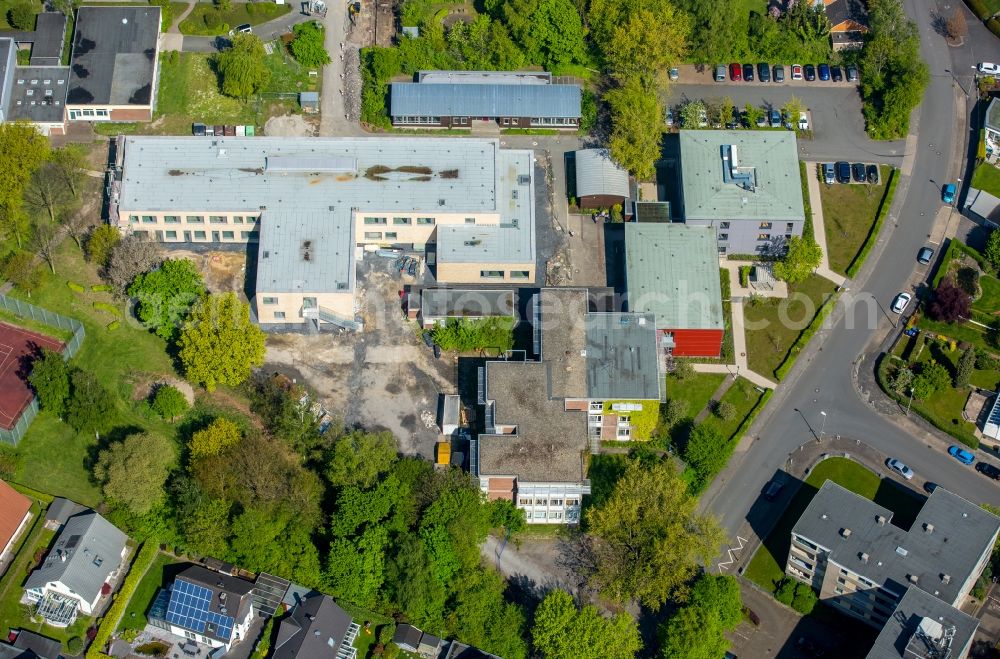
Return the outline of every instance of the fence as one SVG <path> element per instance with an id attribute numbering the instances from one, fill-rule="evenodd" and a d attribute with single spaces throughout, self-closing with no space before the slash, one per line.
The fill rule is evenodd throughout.
<path id="1" fill-rule="evenodd" d="M 85 337 L 85 328 L 80 321 L 58 314 L 18 299 L 0 295 L 0 309 L 4 310 L 22 318 L 28 318 L 48 326 L 72 332 L 72 336 L 66 344 L 62 354 L 64 360 L 68 360 L 77 354 Z M 39 410 L 37 399 L 32 399 L 30 405 L 22 412 L 13 428 L 9 430 L 0 428 L 0 441 L 16 446 L 23 437 Z"/>

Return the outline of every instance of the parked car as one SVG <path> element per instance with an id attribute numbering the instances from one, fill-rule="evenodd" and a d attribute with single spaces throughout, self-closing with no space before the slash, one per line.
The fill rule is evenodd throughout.
<path id="1" fill-rule="evenodd" d="M 954 202 L 955 197 L 957 190 L 957 186 L 953 183 L 948 183 L 943 187 L 942 196 L 942 201 L 945 203 L 950 204 Z"/>
<path id="2" fill-rule="evenodd" d="M 846 69 L 847 80 L 850 82 L 858 82 L 858 70 L 856 66 L 852 64 L 847 66 Z"/>
<path id="3" fill-rule="evenodd" d="M 924 247 L 919 250 L 917 258 L 918 262 L 925 265 L 929 264 L 934 254 L 934 250 L 928 247 Z"/>
<path id="4" fill-rule="evenodd" d="M 771 480 L 766 486 L 763 492 L 764 498 L 769 501 L 774 501 L 779 497 L 784 485 L 783 483 L 777 480 Z"/>
<path id="5" fill-rule="evenodd" d="M 784 66 L 779 64 L 774 66 L 773 73 L 773 81 L 776 83 L 784 82 L 785 78 L 785 73 Z"/>
<path id="6" fill-rule="evenodd" d="M 857 182 L 863 183 L 866 182 L 866 166 L 862 163 L 854 163 L 852 166 L 852 173 L 853 179 Z"/>
<path id="7" fill-rule="evenodd" d="M 841 161 L 835 164 L 837 182 L 844 184 L 849 183 L 851 179 L 851 168 L 849 162 Z"/>
<path id="8" fill-rule="evenodd" d="M 742 69 L 742 76 L 744 81 L 749 82 L 754 81 L 754 66 L 751 64 L 743 64 Z"/>
<path id="9" fill-rule="evenodd" d="M 933 493 L 937 489 L 938 485 L 937 483 L 929 481 L 924 483 L 923 489 L 928 493 Z"/>
<path id="10" fill-rule="evenodd" d="M 669 71 L 669 80 L 674 81 L 678 80 L 679 76 L 679 69 L 677 68 L 671 68 Z"/>
<path id="11" fill-rule="evenodd" d="M 816 71 L 814 65 L 810 64 L 806 64 L 803 68 L 804 78 L 807 81 L 814 81 L 816 78 Z"/>
<path id="12" fill-rule="evenodd" d="M 839 65 L 835 65 L 830 68 L 831 77 L 833 82 L 839 82 L 843 81 L 843 73 L 841 68 Z"/>
<path id="13" fill-rule="evenodd" d="M 829 64 L 825 63 L 821 63 L 818 67 L 818 76 L 821 81 L 829 81 L 831 78 L 831 70 Z"/>
<path id="14" fill-rule="evenodd" d="M 948 453 L 957 460 L 963 464 L 968 465 L 972 465 L 975 461 L 975 456 L 970 452 L 958 446 L 953 445 L 948 448 Z"/>
<path id="15" fill-rule="evenodd" d="M 699 113 L 699 117 L 698 122 L 699 127 L 704 128 L 708 126 L 708 118 L 706 110 L 702 109 Z"/>
<path id="16" fill-rule="evenodd" d="M 793 64 L 791 67 L 791 80 L 803 80 L 803 74 L 802 65 L 798 64 Z"/>
<path id="17" fill-rule="evenodd" d="M 869 183 L 878 185 L 879 181 L 879 169 L 877 165 L 873 164 L 869 164 L 866 168 L 866 175 Z"/>
<path id="18" fill-rule="evenodd" d="M 742 81 L 742 66 L 738 63 L 731 63 L 729 66 L 729 76 L 732 81 Z"/>
<path id="19" fill-rule="evenodd" d="M 668 107 L 665 112 L 665 122 L 667 127 L 672 127 L 674 124 L 674 114 L 672 108 Z"/>
<path id="20" fill-rule="evenodd" d="M 770 65 L 767 63 L 759 63 L 757 66 L 757 74 L 759 82 L 770 82 L 771 78 L 771 74 Z"/>
<path id="21" fill-rule="evenodd" d="M 1000 480 L 1000 469 L 993 465 L 985 462 L 978 462 L 975 467 L 976 471 L 981 473 L 994 480 Z"/>
<path id="22" fill-rule="evenodd" d="M 768 123 L 768 113 L 765 109 L 757 115 L 756 120 L 756 127 L 761 128 L 766 127 Z"/>
<path id="23" fill-rule="evenodd" d="M 892 470 L 897 472 L 908 480 L 912 479 L 914 475 L 913 471 L 909 467 L 899 460 L 894 458 L 889 458 L 886 463 L 887 467 Z"/>
<path id="24" fill-rule="evenodd" d="M 715 67 L 715 71 L 714 76 L 716 82 L 720 82 L 725 81 L 726 77 L 726 69 L 724 65 L 719 64 Z"/>
<path id="25" fill-rule="evenodd" d="M 806 131 L 810 129 L 810 127 L 807 113 L 803 111 L 799 112 L 799 117 L 797 125 L 797 129 L 800 131 Z"/>
<path id="26" fill-rule="evenodd" d="M 824 182 L 828 185 L 832 185 L 835 181 L 835 176 L 834 165 L 831 163 L 824 163 L 822 166 L 822 171 Z"/>
<path id="27" fill-rule="evenodd" d="M 196 122 L 192 124 L 192 136 L 206 136 L 206 128 L 205 124 Z"/>
<path id="28" fill-rule="evenodd" d="M 900 292 L 895 298 L 891 306 L 891 310 L 896 314 L 900 314 L 905 310 L 912 298 L 911 294 L 904 292 Z"/>
<path id="29" fill-rule="evenodd" d="M 772 109 L 769 113 L 769 121 L 770 127 L 775 128 L 780 128 L 782 125 L 782 118 L 780 112 L 776 109 Z"/>
<path id="30" fill-rule="evenodd" d="M 238 26 L 229 31 L 229 35 L 234 36 L 237 34 L 252 34 L 252 26 L 247 23 L 238 25 Z"/>
<path id="31" fill-rule="evenodd" d="M 1000 65 L 994 63 L 984 62 L 983 63 L 979 63 L 977 68 L 979 73 L 989 75 L 995 75 L 1000 74 Z"/>

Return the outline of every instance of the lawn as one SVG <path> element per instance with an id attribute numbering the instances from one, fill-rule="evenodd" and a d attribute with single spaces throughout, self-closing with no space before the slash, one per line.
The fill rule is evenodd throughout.
<path id="1" fill-rule="evenodd" d="M 738 378 L 723 396 L 720 402 L 727 402 L 735 408 L 736 412 L 730 420 L 724 420 L 712 413 L 702 422 L 717 427 L 725 439 L 738 439 L 734 437 L 745 419 L 757 405 L 764 393 L 757 390 L 753 384 L 744 378 Z"/>
<path id="2" fill-rule="evenodd" d="M 891 169 L 887 166 L 880 166 L 880 182 L 876 185 L 833 184 L 833 185 L 820 184 L 820 190 L 830 266 L 835 271 L 843 275 L 857 255 L 869 235 L 885 193 L 885 188 Z M 807 173 L 811 176 L 816 176 L 816 171 Z"/>
<path id="3" fill-rule="evenodd" d="M 85 286 L 101 283 L 93 266 L 85 262 L 80 251 L 72 240 L 66 239 L 58 250 L 57 275 L 53 276 L 44 267 L 43 284 L 30 296 L 30 302 L 80 320 L 85 325 L 86 337 L 72 364 L 93 373 L 104 386 L 117 395 L 117 432 L 112 430 L 112 437 L 129 428 L 144 428 L 173 434 L 170 426 L 140 410 L 131 403 L 131 379 L 148 373 L 151 377 L 175 374 L 163 340 L 128 321 L 123 321 L 117 330 L 108 331 L 109 315 L 92 307 L 94 301 L 111 301 L 108 293 L 75 293 L 66 286 L 67 279 Z M 98 439 L 91 434 L 77 435 L 65 424 L 43 411 L 38 415 L 18 449 L 21 459 L 16 478 L 17 482 L 40 491 L 65 496 L 86 505 L 95 505 L 100 501 L 99 491 L 90 480 L 89 463 L 95 456 Z M 13 296 L 28 300 L 25 294 L 15 289 Z"/>
<path id="4" fill-rule="evenodd" d="M 670 376 L 666 377 L 667 396 L 668 400 L 673 399 L 683 400 L 687 405 L 687 417 L 694 418 L 706 407 L 715 391 L 721 384 L 726 376 L 722 374 L 702 373 L 697 373 L 683 380 Z"/>
<path id="5" fill-rule="evenodd" d="M 215 5 L 211 3 L 199 2 L 191 13 L 179 26 L 181 33 L 185 35 L 207 36 L 224 35 L 228 33 L 230 29 L 242 24 L 259 25 L 291 12 L 292 6 L 288 4 L 279 5 L 270 3 L 234 2 L 228 11 L 222 11 Z"/>
<path id="6" fill-rule="evenodd" d="M 971 187 L 983 190 L 995 196 L 1000 196 L 1000 169 L 988 163 L 981 163 L 975 170 L 970 183 Z M 996 2 L 1000 5 L 1000 0 Z"/>
<path id="7" fill-rule="evenodd" d="M 815 315 L 822 304 L 835 290 L 835 284 L 815 274 L 805 281 L 789 286 L 789 299 L 752 298 L 743 306 L 746 325 L 746 343 L 749 367 L 754 371 L 768 378 L 774 377 L 774 371 L 782 364 L 793 344 Z"/>
<path id="8" fill-rule="evenodd" d="M 1000 0 L 983 0 L 984 4 L 994 15 L 1000 12 Z"/>
<path id="9" fill-rule="evenodd" d="M 784 577 L 784 566 L 788 553 L 791 531 L 813 497 L 825 481 L 830 480 L 893 511 L 892 524 L 907 530 L 915 519 L 924 498 L 903 488 L 890 479 L 884 479 L 864 466 L 847 458 L 833 457 L 825 460 L 814 467 L 748 565 L 744 575 L 768 591 L 773 591 L 774 584 Z"/>
<path id="10" fill-rule="evenodd" d="M 982 275 L 979 280 L 982 293 L 973 303 L 972 308 L 987 314 L 993 314 L 1000 310 L 1000 280 L 990 275 Z"/>
<path id="11" fill-rule="evenodd" d="M 177 570 L 168 570 L 169 566 L 181 564 L 184 562 L 167 554 L 159 553 L 156 558 L 140 582 L 130 600 L 119 625 L 119 631 L 127 629 L 142 630 L 146 624 L 146 614 L 161 587 L 166 587 L 173 579 Z"/>
<path id="12" fill-rule="evenodd" d="M 17 29 L 9 24 L 9 12 L 15 5 L 20 4 L 21 0 L 0 0 L 0 30 L 12 30 Z M 31 0 L 31 4 L 34 6 L 36 14 L 43 10 L 42 3 L 38 0 Z"/>

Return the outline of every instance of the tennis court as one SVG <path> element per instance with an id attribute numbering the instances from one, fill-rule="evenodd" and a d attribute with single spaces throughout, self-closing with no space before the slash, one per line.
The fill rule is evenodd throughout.
<path id="1" fill-rule="evenodd" d="M 65 345 L 57 339 L 24 329 L 4 322 L 0 322 L 0 428 L 9 430 L 13 428 L 23 411 L 29 406 L 34 395 L 28 384 L 27 378 L 34 358 L 40 355 L 43 348 L 61 352 Z"/>

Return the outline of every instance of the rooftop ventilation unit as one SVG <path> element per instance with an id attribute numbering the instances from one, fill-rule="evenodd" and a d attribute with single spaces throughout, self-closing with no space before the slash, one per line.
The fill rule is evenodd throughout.
<path id="1" fill-rule="evenodd" d="M 721 146 L 721 154 L 723 162 L 723 182 L 729 184 L 734 184 L 749 192 L 754 192 L 756 187 L 755 182 L 755 169 L 751 167 L 745 167 L 744 171 L 740 171 L 738 160 L 738 155 L 737 146 L 725 144 Z"/>
<path id="2" fill-rule="evenodd" d="M 867 563 L 868 563 L 869 558 L 869 554 L 864 552 L 860 552 L 862 553 L 859 553 L 859 558 L 862 562 Z"/>
<path id="3" fill-rule="evenodd" d="M 846 528 L 841 529 L 841 534 L 844 539 L 849 538 L 851 534 L 852 533 L 850 528 Z"/>
<path id="4" fill-rule="evenodd" d="M 882 526 L 887 522 L 886 517 L 883 515 L 877 515 L 876 520 L 878 525 Z"/>
<path id="5" fill-rule="evenodd" d="M 934 525 L 930 523 L 925 523 L 923 526 L 926 533 L 929 534 L 933 533 L 934 529 Z"/>
<path id="6" fill-rule="evenodd" d="M 950 584 L 951 576 L 947 574 L 942 574 L 940 578 L 941 578 L 942 583 L 946 584 Z"/>

